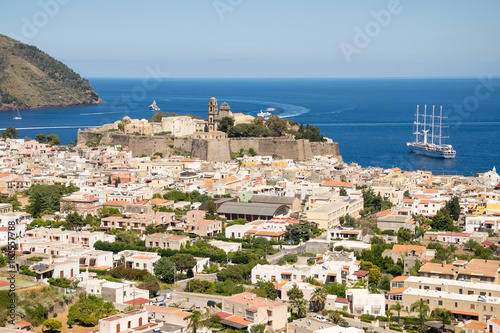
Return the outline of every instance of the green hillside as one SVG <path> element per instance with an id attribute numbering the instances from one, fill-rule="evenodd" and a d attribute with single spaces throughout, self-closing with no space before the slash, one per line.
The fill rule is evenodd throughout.
<path id="1" fill-rule="evenodd" d="M 34 46 L 25 44 L 0 34 L 0 110 L 11 110 L 17 108 L 38 108 L 54 106 L 66 106 L 96 104 L 103 102 L 86 80 L 65 65 Z"/>

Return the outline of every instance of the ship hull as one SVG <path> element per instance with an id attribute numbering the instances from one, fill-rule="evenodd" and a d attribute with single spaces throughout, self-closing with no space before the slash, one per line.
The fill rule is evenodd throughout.
<path id="1" fill-rule="evenodd" d="M 455 158 L 456 152 L 454 151 L 441 150 L 437 149 L 433 149 L 430 147 L 426 147 L 409 143 L 408 142 L 408 146 L 411 152 L 422 155 L 430 157 L 446 159 L 451 159 Z"/>

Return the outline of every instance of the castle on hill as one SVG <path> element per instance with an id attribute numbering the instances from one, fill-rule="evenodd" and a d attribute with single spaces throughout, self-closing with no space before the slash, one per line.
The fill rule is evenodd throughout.
<path id="1" fill-rule="evenodd" d="M 235 124 L 247 123 L 251 123 L 255 117 L 241 113 L 233 113 L 228 103 L 224 102 L 219 106 L 215 97 L 210 97 L 208 105 L 208 111 L 206 120 L 196 118 L 189 116 L 176 116 L 162 117 L 161 122 L 150 122 L 145 119 L 132 119 L 127 116 L 122 119 L 111 124 L 102 125 L 100 129 L 104 131 L 121 130 L 126 134 L 151 136 L 160 133 L 170 134 L 176 137 L 193 137 L 201 139 L 218 139 L 226 137 L 226 133 L 218 131 L 218 127 L 221 120 L 226 117 L 232 118 Z"/>

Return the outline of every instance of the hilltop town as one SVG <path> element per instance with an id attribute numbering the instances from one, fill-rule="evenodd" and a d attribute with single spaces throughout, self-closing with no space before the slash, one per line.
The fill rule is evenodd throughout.
<path id="1" fill-rule="evenodd" d="M 126 332 L 285 332 L 296 333 L 453 331 L 458 332 L 496 332 L 500 331 L 500 177 L 495 169 L 472 177 L 456 175 L 435 175 L 428 171 L 374 168 L 344 163 L 339 154 L 313 154 L 288 159 L 285 154 L 263 154 L 264 148 L 249 145 L 229 151 L 229 158 L 200 159 L 188 149 L 179 148 L 139 155 L 127 146 L 98 140 L 84 140 L 80 133 L 78 145 L 61 146 L 42 140 L 19 139 L 12 128 L 0 141 L 0 240 L 2 248 L 0 287 L 2 309 L 7 309 L 9 288 L 14 286 L 18 295 L 15 319 L 8 317 L 7 311 L 0 312 L 2 327 L 41 332 L 42 327 L 65 332 L 74 329 L 107 333 Z M 234 116 L 234 125 L 248 117 L 230 113 L 225 103 L 206 121 L 187 116 L 163 117 L 158 122 L 124 119 L 95 131 L 99 134 L 120 132 L 131 137 L 154 139 L 154 133 L 171 132 L 176 141 L 186 136 L 225 141 L 228 134 L 219 130 L 222 118 Z"/>
<path id="2" fill-rule="evenodd" d="M 243 151 L 249 151 L 253 154 L 275 156 L 288 159 L 299 160 L 309 159 L 316 155 L 329 155 L 341 159 L 338 144 L 320 134 L 318 127 L 300 124 L 279 117 L 274 113 L 265 118 L 261 116 L 255 117 L 241 113 L 233 113 L 228 103 L 224 102 L 219 106 L 216 97 L 209 98 L 206 119 L 189 115 L 171 114 L 159 111 L 154 114 L 151 119 L 132 119 L 127 116 L 113 123 L 78 131 L 78 144 L 93 145 L 97 143 L 107 145 L 120 145 L 129 149 L 134 156 L 149 155 L 160 153 L 165 156 L 178 155 L 186 155 L 208 161 L 228 161 L 234 159 L 233 154 Z"/>

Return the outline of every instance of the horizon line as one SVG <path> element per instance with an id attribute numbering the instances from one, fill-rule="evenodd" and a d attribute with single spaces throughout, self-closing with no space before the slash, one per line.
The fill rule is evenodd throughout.
<path id="1" fill-rule="evenodd" d="M 488 75 L 479 75 L 475 76 L 400 76 L 364 76 L 366 77 L 360 76 L 349 76 L 327 77 L 299 77 L 301 76 L 293 77 L 197 77 L 185 76 L 187 77 L 179 76 L 162 76 L 157 78 L 164 79 L 205 79 L 209 80 L 216 79 L 259 79 L 257 80 L 266 79 L 477 79 L 483 77 L 488 77 Z M 142 79 L 145 77 L 143 76 L 82 76 L 82 78 L 93 79 L 103 79 L 107 78 L 112 79 Z M 491 75 L 491 78 L 497 79 L 500 78 L 500 74 L 498 75 Z"/>

